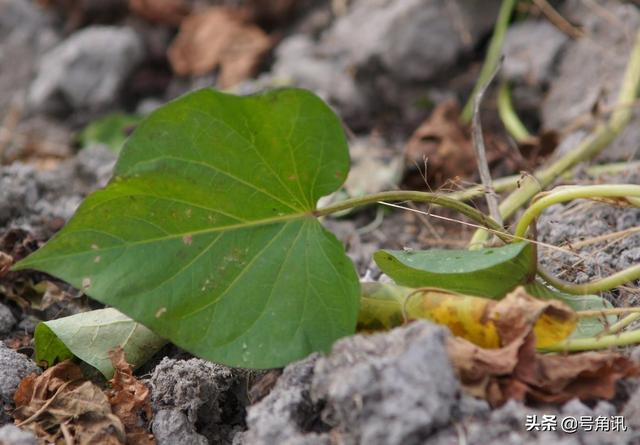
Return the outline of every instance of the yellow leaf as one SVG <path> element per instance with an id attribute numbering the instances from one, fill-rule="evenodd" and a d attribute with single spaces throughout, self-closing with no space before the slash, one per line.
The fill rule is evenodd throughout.
<path id="1" fill-rule="evenodd" d="M 522 328 L 534 329 L 537 347 L 546 347 L 565 339 L 572 333 L 578 323 L 575 312 L 565 304 L 556 300 L 540 300 L 530 296 L 522 287 L 517 289 L 499 301 L 478 297 L 463 295 L 435 289 L 413 289 L 389 284 L 371 283 L 364 283 L 359 317 L 358 328 L 365 331 L 390 329 L 407 321 L 418 319 L 427 319 L 447 326 L 454 335 L 464 338 L 483 348 L 497 348 L 511 341 L 509 332 L 521 332 Z"/>

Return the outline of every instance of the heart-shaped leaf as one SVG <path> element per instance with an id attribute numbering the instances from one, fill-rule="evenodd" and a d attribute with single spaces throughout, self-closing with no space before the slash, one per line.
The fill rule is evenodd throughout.
<path id="1" fill-rule="evenodd" d="M 357 320 L 359 285 L 356 272 L 338 240 L 313 217 L 317 199 L 336 190 L 343 183 L 349 168 L 348 150 L 343 130 L 337 116 L 315 95 L 299 89 L 285 89 L 248 97 L 238 97 L 208 90 L 191 93 L 157 110 L 142 122 L 123 148 L 113 179 L 107 187 L 86 199 L 67 226 L 40 250 L 18 264 L 16 268 L 33 268 L 55 275 L 84 290 L 89 296 L 115 307 L 181 347 L 204 358 L 227 365 L 260 368 L 281 366 L 319 350 L 328 350 L 336 339 L 354 332 Z"/>
<path id="2" fill-rule="evenodd" d="M 123 349 L 129 363 L 135 368 L 143 364 L 157 352 L 167 342 L 147 328 L 131 319 L 113 308 L 107 308 L 77 314 L 70 316 L 39 323 L 34 334 L 36 362 L 40 363 L 44 362 L 49 366 L 75 356 L 97 369 L 108 379 L 112 377 L 114 371 L 109 352 L 119 347 Z"/>
<path id="3" fill-rule="evenodd" d="M 532 246 L 527 242 L 517 242 L 500 247 L 475 250 L 443 250 L 437 249 L 421 251 L 404 251 L 382 250 L 375 253 L 374 258 L 381 270 L 395 280 L 398 284 L 415 288 L 424 287 L 440 288 L 465 294 L 490 298 L 501 298 L 517 286 L 531 280 L 535 273 L 536 267 Z"/>

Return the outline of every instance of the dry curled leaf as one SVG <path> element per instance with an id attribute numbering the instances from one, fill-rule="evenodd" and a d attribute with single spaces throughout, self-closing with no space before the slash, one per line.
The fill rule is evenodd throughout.
<path id="1" fill-rule="evenodd" d="M 16 408 L 13 415 L 18 426 L 33 431 L 41 441 L 48 443 L 102 444 L 113 445 L 125 443 L 125 431 L 122 422 L 112 413 L 109 401 L 103 391 L 90 381 L 85 380 L 79 367 L 70 361 L 65 361 L 47 370 L 39 376 L 33 374 L 23 379 L 18 387 L 14 397 Z"/>
<path id="2" fill-rule="evenodd" d="M 451 337 L 448 341 L 448 352 L 465 390 L 474 396 L 486 399 L 493 406 L 499 406 L 512 398 L 518 400 L 528 399 L 545 402 L 561 403 L 576 397 L 583 399 L 612 399 L 615 394 L 615 383 L 621 378 L 640 375 L 640 368 L 624 356 L 611 352 L 590 352 L 568 355 L 539 354 L 536 350 L 536 335 L 539 329 L 549 329 L 549 325 L 542 328 L 534 325 L 542 313 L 535 309 L 530 311 L 525 299 L 518 298 L 508 311 L 499 313 L 495 323 L 498 334 L 502 342 L 502 347 L 495 349 L 485 349 L 459 337 Z M 556 316 L 558 308 L 553 308 L 549 314 Z M 516 292 L 525 292 L 520 289 Z"/>
<path id="3" fill-rule="evenodd" d="M 185 4 L 185 0 L 129 0 L 129 9 L 135 14 L 151 22 L 172 25 L 179 25 L 182 20 L 189 14 L 190 10 L 189 5 Z"/>
<path id="4" fill-rule="evenodd" d="M 131 366 L 127 362 L 122 347 L 108 353 L 115 371 L 113 378 L 110 381 L 112 387 L 108 395 L 114 414 L 119 417 L 125 427 L 127 443 L 141 445 L 152 445 L 156 443 L 153 435 L 148 432 L 148 425 L 152 417 L 152 409 L 150 403 L 150 392 L 148 387 L 134 377 Z"/>
<path id="5" fill-rule="evenodd" d="M 519 149 L 527 162 L 525 166 L 527 170 L 533 170 L 536 166 L 541 164 L 555 149 L 558 145 L 560 136 L 558 132 L 553 130 L 543 131 L 540 135 L 529 137 L 527 140 L 519 142 Z"/>
<path id="6" fill-rule="evenodd" d="M 481 347 L 494 348 L 508 344 L 524 329 L 533 326 L 536 334 L 536 347 L 548 347 L 569 337 L 577 325 L 577 317 L 573 310 L 563 303 L 555 300 L 542 300 L 529 296 L 521 286 L 499 301 L 490 299 L 442 292 L 417 292 L 407 300 L 405 309 L 410 319 L 426 318 L 449 327 L 453 334 L 464 338 Z"/>
<path id="7" fill-rule="evenodd" d="M 241 11 L 220 7 L 212 7 L 201 13 L 190 16 L 182 22 L 179 33 L 168 51 L 169 60 L 175 72 L 180 75 L 204 75 L 218 66 L 220 70 L 219 85 L 223 88 L 230 87 L 249 77 L 254 73 L 262 59 L 272 46 L 272 41 L 260 28 L 248 22 L 247 14 Z"/>
<path id="8" fill-rule="evenodd" d="M 429 180 L 441 185 L 446 179 L 458 177 L 468 177 L 475 173 L 477 166 L 468 128 L 460 122 L 460 107 L 456 101 L 450 100 L 442 103 L 437 106 L 429 118 L 416 129 L 405 148 L 405 158 L 408 166 L 422 168 L 424 163 L 427 162 L 427 173 Z"/>
<path id="9" fill-rule="evenodd" d="M 432 288 L 415 289 L 389 284 L 363 283 L 358 323 L 358 329 L 367 331 L 393 328 L 402 324 L 407 320 L 427 319 L 448 327 L 453 334 L 484 348 L 496 348 L 508 344 L 523 328 L 533 324 L 536 335 L 536 347 L 548 347 L 568 338 L 574 331 L 577 325 L 577 318 L 575 312 L 563 302 L 556 300 L 542 300 L 531 297 L 523 288 L 518 288 L 500 300 L 465 295 Z"/>
<path id="10" fill-rule="evenodd" d="M 441 103 L 434 109 L 430 117 L 417 128 L 405 147 L 405 160 L 407 167 L 424 169 L 426 163 L 426 175 L 430 185 L 439 186 L 451 179 L 475 177 L 477 170 L 477 161 L 470 134 L 469 128 L 461 122 L 459 104 L 454 100 L 449 100 Z M 523 169 L 527 169 L 528 165 L 518 151 L 511 148 L 499 135 L 489 131 L 485 131 L 483 136 L 485 141 L 487 161 L 494 175 L 500 176 L 512 173 Z"/>

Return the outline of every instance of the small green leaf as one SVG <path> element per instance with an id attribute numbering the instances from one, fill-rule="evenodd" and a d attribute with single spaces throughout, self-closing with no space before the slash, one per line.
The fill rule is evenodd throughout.
<path id="1" fill-rule="evenodd" d="M 136 368 L 143 364 L 157 352 L 167 342 L 147 328 L 131 319 L 113 308 L 107 308 L 77 314 L 62 318 L 40 323 L 36 328 L 35 335 L 36 362 L 46 362 L 48 366 L 75 356 L 97 369 L 108 379 L 112 377 L 114 372 L 108 352 L 122 346 L 129 364 Z"/>
<path id="2" fill-rule="evenodd" d="M 525 286 L 526 291 L 533 296 L 544 299 L 555 299 L 563 301 L 575 311 L 608 309 L 613 308 L 613 305 L 605 299 L 596 295 L 582 295 L 580 296 L 568 294 L 555 289 L 550 288 L 539 281 L 536 281 Z M 580 317 L 576 328 L 569 339 L 586 338 L 590 338 L 598 335 L 604 331 L 608 326 L 618 321 L 618 317 L 614 315 L 609 315 L 605 317 Z"/>
<path id="3" fill-rule="evenodd" d="M 36 327 L 34 335 L 35 347 L 35 359 L 38 364 L 45 367 L 50 367 L 57 363 L 74 357 L 74 355 L 60 338 L 47 326 L 46 322 L 40 322 Z"/>
<path id="4" fill-rule="evenodd" d="M 88 124 L 78 136 L 82 149 L 95 144 L 102 144 L 107 146 L 115 152 L 119 152 L 122 146 L 132 129 L 141 121 L 142 117 L 138 115 L 134 115 L 123 113 L 113 113 Z"/>
<path id="5" fill-rule="evenodd" d="M 338 189 L 344 181 L 349 167 L 348 147 L 340 121 L 330 108 L 312 93 L 297 89 L 285 89 L 252 96 L 240 97 L 207 90 L 191 93 L 157 110 L 141 123 L 122 150 L 111 184 L 87 198 L 67 226 L 41 249 L 17 264 L 17 269 L 36 268 L 68 281 L 92 297 L 118 309 L 184 349 L 209 360 L 233 366 L 264 368 L 283 366 L 314 351 L 327 351 L 336 339 L 355 332 L 358 308 L 359 284 L 355 269 L 337 238 L 322 227 L 314 215 L 317 199 Z"/>
<path id="6" fill-rule="evenodd" d="M 400 251 L 382 250 L 375 253 L 374 258 L 381 270 L 395 280 L 399 285 L 417 288 L 422 287 L 440 288 L 465 294 L 490 298 L 501 298 L 517 286 L 528 282 L 536 272 L 532 246 L 527 242 L 519 242 L 495 248 L 488 248 L 471 251 L 467 250 L 448 250 Z"/>

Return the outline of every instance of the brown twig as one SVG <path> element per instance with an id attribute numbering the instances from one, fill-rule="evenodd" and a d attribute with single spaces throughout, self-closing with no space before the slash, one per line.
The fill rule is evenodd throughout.
<path id="1" fill-rule="evenodd" d="M 546 18 L 561 31 L 573 39 L 577 39 L 585 36 L 585 33 L 581 30 L 573 25 L 567 20 L 550 4 L 545 0 L 533 0 L 534 3 Z"/>
<path id="2" fill-rule="evenodd" d="M 482 184 L 485 190 L 485 196 L 491 217 L 502 226 L 502 217 L 499 210 L 499 204 L 498 197 L 494 189 L 486 155 L 486 149 L 483 136 L 480 115 L 480 106 L 485 93 L 487 89 L 495 77 L 501 66 L 502 59 L 491 74 L 486 83 L 478 91 L 474 101 L 474 106 L 472 122 L 472 140 L 477 159 L 478 168 Z"/>

